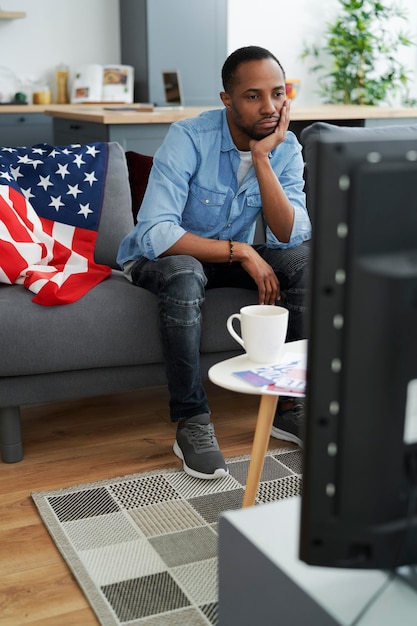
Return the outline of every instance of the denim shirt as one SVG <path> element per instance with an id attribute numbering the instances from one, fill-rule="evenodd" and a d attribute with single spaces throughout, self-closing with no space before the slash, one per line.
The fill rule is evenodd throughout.
<path id="1" fill-rule="evenodd" d="M 239 152 L 233 142 L 226 119 L 225 108 L 205 112 L 195 118 L 187 119 L 171 124 L 162 146 L 157 150 L 136 225 L 120 244 L 117 261 L 121 267 L 128 261 L 144 257 L 154 260 L 169 248 L 187 232 L 208 238 L 252 243 L 257 219 L 262 210 L 260 190 L 253 165 L 238 188 L 237 176 L 240 160 Z M 293 133 L 288 131 L 284 142 L 272 151 L 269 156 L 273 169 L 294 209 L 294 222 L 290 241 L 285 243 L 279 241 L 267 227 L 266 242 L 269 247 L 287 248 L 296 246 L 311 238 L 311 225 L 305 203 L 303 173 L 304 165 L 299 142 Z"/>

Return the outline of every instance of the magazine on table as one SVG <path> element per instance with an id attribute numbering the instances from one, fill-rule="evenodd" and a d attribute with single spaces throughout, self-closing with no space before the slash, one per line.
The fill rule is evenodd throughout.
<path id="1" fill-rule="evenodd" d="M 233 372 L 234 374 L 254 386 L 262 388 L 262 393 L 283 394 L 300 397 L 305 395 L 306 389 L 306 379 L 307 357 L 298 353 L 287 353 L 282 361 L 278 364 L 264 365 L 253 369 Z"/>

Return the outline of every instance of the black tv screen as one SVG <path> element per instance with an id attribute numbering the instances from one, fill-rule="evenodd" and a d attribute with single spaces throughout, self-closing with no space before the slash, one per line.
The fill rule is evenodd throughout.
<path id="1" fill-rule="evenodd" d="M 376 136 L 332 132 L 321 136 L 314 142 L 307 165 L 313 232 L 309 298 L 308 367 L 300 545 L 300 558 L 309 564 L 338 567 L 394 569 L 401 565 L 417 563 L 417 518 L 416 503 L 417 481 L 417 133 Z"/>

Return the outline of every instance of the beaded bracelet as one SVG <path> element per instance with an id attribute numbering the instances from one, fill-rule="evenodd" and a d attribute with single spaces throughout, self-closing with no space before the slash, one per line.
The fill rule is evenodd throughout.
<path id="1" fill-rule="evenodd" d="M 229 263 L 232 263 L 234 260 L 234 243 L 232 239 L 229 239 L 230 251 L 229 259 Z"/>

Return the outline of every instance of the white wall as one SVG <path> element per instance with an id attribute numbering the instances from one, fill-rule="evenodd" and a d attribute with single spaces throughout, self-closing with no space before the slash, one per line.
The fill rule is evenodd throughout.
<path id="1" fill-rule="evenodd" d="M 1 9 L 5 11 L 23 11 L 27 14 L 26 18 L 11 20 L 0 20 L 0 65 L 13 71 L 18 78 L 35 78 L 49 83 L 53 93 L 55 88 L 55 67 L 62 62 L 69 66 L 72 75 L 78 67 L 87 63 L 120 63 L 119 0 L 0 0 Z"/>
<path id="2" fill-rule="evenodd" d="M 0 21 L 0 65 L 9 68 L 19 77 L 35 77 L 49 82 L 53 90 L 55 86 L 54 73 L 56 65 L 63 62 L 69 65 L 72 74 L 81 65 L 88 63 L 120 63 L 120 45 L 118 0 L 0 0 L 2 10 L 26 11 L 26 19 Z M 336 0 L 236 0 L 228 0 L 228 44 L 229 52 L 240 46 L 254 44 L 269 48 L 281 61 L 288 77 L 300 78 L 302 82 L 300 93 L 293 105 L 319 103 L 319 98 L 315 92 L 317 79 L 312 75 L 308 64 L 299 59 L 304 42 L 316 43 L 319 39 L 326 20 L 332 19 L 339 5 Z M 417 46 L 405 50 L 401 60 L 411 69 L 415 77 L 412 96 L 417 98 Z M 408 12 L 410 33 L 417 42 L 417 0 L 402 0 L 402 5 Z M 173 3 L 177 0 L 165 0 Z"/>
<path id="3" fill-rule="evenodd" d="M 301 87 L 299 95 L 292 106 L 317 103 L 321 100 L 315 92 L 317 79 L 310 71 L 311 63 L 301 61 L 300 54 L 304 44 L 319 43 L 326 21 L 331 21 L 339 10 L 340 4 L 337 0 L 248 0 L 228 0 L 228 47 L 230 52 L 239 47 L 247 45 L 259 45 L 270 49 L 281 62 L 288 78 L 301 78 Z M 414 78 L 411 96 L 417 99 L 417 45 L 403 49 L 400 60 L 409 68 Z M 408 13 L 408 33 L 417 44 L 417 0 L 402 0 L 401 5 Z"/>

